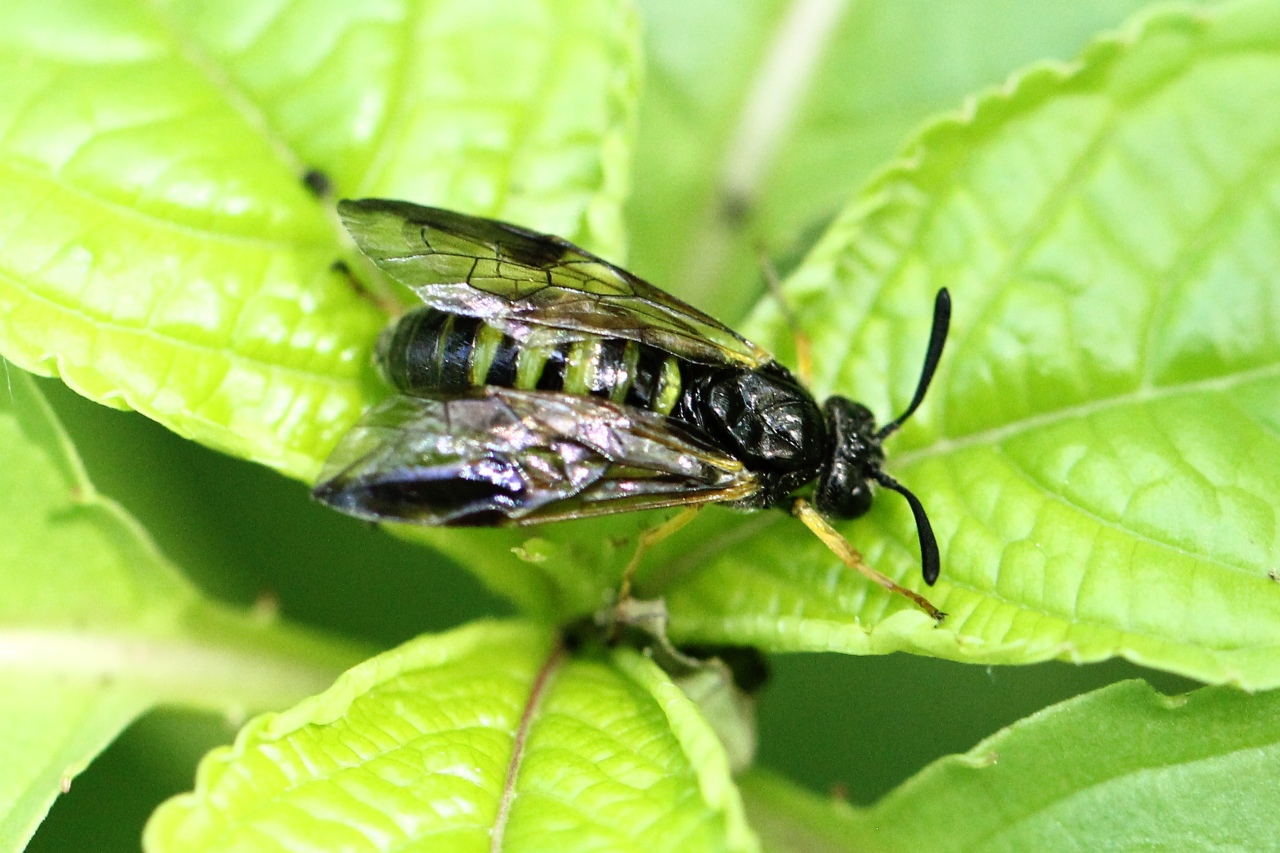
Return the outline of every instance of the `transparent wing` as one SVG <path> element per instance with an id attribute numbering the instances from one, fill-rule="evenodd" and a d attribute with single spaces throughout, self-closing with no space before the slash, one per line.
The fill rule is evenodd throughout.
<path id="1" fill-rule="evenodd" d="M 590 397 L 489 387 L 464 398 L 393 397 L 373 409 L 343 438 L 327 462 L 314 497 L 346 513 L 373 520 L 399 521 L 429 525 L 484 526 L 521 524 L 649 508 L 741 499 L 756 492 L 756 478 L 737 461 L 709 449 L 674 431 L 663 416 Z"/>
<path id="2" fill-rule="evenodd" d="M 772 360 L 771 355 L 710 317 L 644 281 L 563 240 L 498 221 L 393 200 L 369 199 L 340 201 L 337 210 L 359 249 L 389 276 L 414 290 L 424 302 L 445 312 L 481 317 L 521 342 L 540 343 L 561 340 L 583 333 L 637 340 L 699 363 L 759 366 Z"/>

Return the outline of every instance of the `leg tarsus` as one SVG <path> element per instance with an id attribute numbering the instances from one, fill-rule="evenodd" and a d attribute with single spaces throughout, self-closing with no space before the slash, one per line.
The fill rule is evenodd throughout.
<path id="1" fill-rule="evenodd" d="M 806 525 L 847 567 L 855 570 L 892 593 L 907 597 L 940 624 L 947 615 L 939 610 L 920 594 L 901 586 L 886 576 L 865 564 L 860 553 L 854 549 L 842 535 L 837 531 L 803 498 L 795 498 L 792 507 L 792 514 Z"/>

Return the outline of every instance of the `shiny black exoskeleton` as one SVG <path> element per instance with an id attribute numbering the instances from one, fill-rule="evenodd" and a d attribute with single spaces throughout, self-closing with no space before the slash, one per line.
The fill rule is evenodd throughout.
<path id="1" fill-rule="evenodd" d="M 739 505 L 745 508 L 769 508 L 782 503 L 792 492 L 817 478 L 827 452 L 828 440 L 823 415 L 812 395 L 783 367 L 775 362 L 757 369 L 719 368 L 697 371 L 685 366 L 684 391 L 670 418 L 740 461 L 759 478 L 761 490 Z"/>
<path id="2" fill-rule="evenodd" d="M 558 237 L 497 221 L 389 199 L 340 201 L 337 211 L 363 256 L 422 302 L 383 333 L 377 361 L 393 392 L 343 435 L 325 465 L 313 494 L 337 509 L 366 519 L 437 526 L 530 525 L 630 511 L 723 503 L 749 509 L 784 506 L 849 566 L 940 619 L 944 615 L 927 600 L 869 567 L 827 520 L 853 518 L 868 511 L 876 484 L 906 497 L 918 524 L 924 579 L 932 584 L 939 574 L 938 546 L 919 500 L 884 472 L 883 443 L 920 404 L 940 358 L 949 322 L 948 292 L 938 292 L 928 350 L 913 400 L 901 416 L 880 428 L 868 408 L 839 396 L 819 405 L 803 384 L 763 349 L 707 315 L 637 277 Z M 640 550 L 623 581 L 626 590 Z"/>
<path id="3" fill-rule="evenodd" d="M 846 520 L 863 516 L 872 505 L 874 483 L 898 492 L 908 500 L 919 532 L 924 580 L 932 585 L 939 575 L 940 561 L 936 539 L 922 505 L 917 497 L 883 471 L 883 442 L 916 410 L 923 398 L 941 355 L 950 320 L 950 296 L 944 288 L 937 296 L 929 345 L 915 396 L 904 413 L 880 429 L 868 407 L 840 396 L 830 397 L 820 409 L 813 396 L 783 367 L 775 362 L 756 369 L 712 368 L 685 377 L 683 395 L 670 417 L 738 459 L 761 480 L 761 491 L 738 504 L 746 508 L 768 508 L 781 504 L 798 489 L 816 480 L 813 501 L 816 510 L 831 519 Z"/>

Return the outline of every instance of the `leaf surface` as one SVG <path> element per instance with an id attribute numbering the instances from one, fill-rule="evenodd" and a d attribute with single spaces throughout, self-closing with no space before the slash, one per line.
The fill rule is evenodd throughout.
<path id="1" fill-rule="evenodd" d="M 360 649 L 206 603 L 154 549 L 144 531 L 112 501 L 98 495 L 85 477 L 79 459 L 28 375 L 5 364 L 7 383 L 0 390 L 0 512 L 6 532 L 0 546 L 0 725 L 6 734 L 0 748 L 0 850 L 21 850 L 59 791 L 138 714 L 160 701 L 233 715 L 287 704 L 324 687 L 342 668 L 360 657 Z"/>
<path id="2" fill-rule="evenodd" d="M 1187 849 L 1244 850 L 1267 849 L 1273 845 L 1275 823 L 1271 804 L 1280 753 L 1280 696 L 1274 692 L 1250 697 L 1228 688 L 1205 688 L 1183 696 L 1165 697 L 1140 681 L 1127 681 L 1049 707 L 983 741 L 966 754 L 940 759 L 870 808 L 858 809 L 805 792 L 768 773 L 754 772 L 742 784 L 749 816 L 769 853 L 887 850 L 973 851 Z"/>
<path id="3" fill-rule="evenodd" d="M 764 291 L 757 253 L 762 243 L 786 267 L 795 263 L 862 183 L 893 156 L 919 123 L 1034 61 L 1071 58 L 1095 35 L 1120 24 L 1150 0 L 1082 0 L 1067 4 L 1044 0 L 999 0 L 946 4 L 922 0 L 866 0 L 814 3 L 642 0 L 647 76 L 640 108 L 633 197 L 628 207 L 635 271 L 728 321 L 737 321 Z"/>
<path id="4" fill-rule="evenodd" d="M 884 420 L 907 405 L 920 368 L 935 289 L 946 285 L 956 305 L 952 334 L 932 391 L 916 418 L 889 442 L 889 470 L 922 497 L 944 549 L 942 581 L 927 593 L 950 617 L 943 627 L 843 569 L 819 541 L 778 512 L 745 517 L 713 509 L 651 556 L 638 581 L 641 595 L 665 595 L 679 640 L 863 653 L 910 649 L 972 662 L 1087 661 L 1118 655 L 1195 678 L 1261 689 L 1280 684 L 1280 586 L 1268 575 L 1280 561 L 1279 505 L 1280 329 L 1270 273 L 1280 262 L 1275 216 L 1280 114 L 1254 108 L 1280 92 L 1280 21 L 1269 3 L 1245 3 L 1215 13 L 1161 12 L 1093 45 L 1077 63 L 1030 69 L 1008 88 L 985 94 L 966 114 L 938 121 L 857 198 L 786 287 L 815 344 L 818 397 L 839 391 L 864 402 Z M 534 563 L 505 562 L 497 544 L 517 547 L 529 533 L 456 539 L 451 552 L 475 566 L 483 543 L 483 573 L 531 609 L 555 612 L 598 608 L 633 547 L 616 536 L 636 533 L 649 519 L 538 529 Z M 918 545 L 906 502 L 887 494 L 867 519 L 842 526 L 873 567 L 919 587 Z M 788 331 L 773 303 L 765 301 L 748 329 L 790 362 Z"/>
<path id="5" fill-rule="evenodd" d="M 287 711 L 253 720 L 230 747 L 214 751 L 202 763 L 195 792 L 170 800 L 155 813 L 144 838 L 147 851 L 280 850 L 340 846 L 355 851 L 420 849 L 591 851 L 757 850 L 756 841 L 742 820 L 741 805 L 720 743 L 690 701 L 648 659 L 626 649 L 595 657 L 567 655 L 546 630 L 524 623 L 479 622 L 443 635 L 422 637 L 351 669 L 332 689 Z"/>
<path id="6" fill-rule="evenodd" d="M 384 318 L 334 263 L 351 257 L 330 206 L 331 196 L 389 195 L 504 216 L 571 236 L 617 257 L 622 250 L 620 211 L 635 71 L 635 22 L 624 4 L 602 0 L 524 3 L 510 8 L 464 1 L 307 2 L 206 4 L 19 0 L 0 9 L 0 76 L 13 82 L 0 95 L 0 175 L 7 190 L 0 202 L 0 352 L 27 369 L 56 374 L 91 399 L 140 411 L 205 444 L 310 480 L 330 447 L 378 392 L 369 357 Z M 331 193 L 318 198 L 303 182 L 313 172 L 312 184 Z"/>
<path id="7" fill-rule="evenodd" d="M 851 392 L 883 417 L 904 407 L 916 380 L 933 290 L 947 285 L 957 306 L 951 338 L 930 399 L 890 447 L 890 467 L 927 505 L 945 551 L 943 579 L 929 596 L 951 616 L 945 628 L 956 643 L 945 654 L 960 659 L 1011 662 L 1051 657 L 1090 661 L 1115 654 L 1204 680 L 1264 688 L 1280 682 L 1280 586 L 1268 575 L 1278 558 L 1280 329 L 1269 271 L 1280 250 L 1273 226 L 1280 119 L 1251 106 L 1280 86 L 1280 17 L 1271 3 L 1245 3 L 1219 13 L 1159 14 L 1093 46 L 1077 64 L 1028 71 L 1011 90 L 983 97 L 970 115 L 938 123 L 857 199 L 787 288 L 821 352 L 815 389 Z M 824 569 L 819 547 L 780 535 L 715 558 L 712 566 L 686 575 L 670 596 L 677 631 L 792 648 L 839 648 L 887 602 L 878 591 L 862 596 Z M 872 563 L 896 578 L 914 577 L 918 558 L 906 505 L 889 496 L 866 523 L 845 528 Z M 786 334 L 776 310 L 766 302 L 755 322 L 769 341 Z M 911 638 L 937 648 L 937 637 Z"/>

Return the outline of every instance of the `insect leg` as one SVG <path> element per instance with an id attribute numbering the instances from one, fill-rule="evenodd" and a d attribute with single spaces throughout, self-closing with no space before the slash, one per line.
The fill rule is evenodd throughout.
<path id="1" fill-rule="evenodd" d="M 636 620 L 625 615 L 632 600 L 632 589 L 634 576 L 644 556 L 649 549 L 680 530 L 694 519 L 702 507 L 702 503 L 686 507 L 664 522 L 641 533 L 635 550 L 623 574 L 616 600 L 609 618 L 606 635 L 609 642 L 615 642 L 624 626 Z"/>
<path id="2" fill-rule="evenodd" d="M 762 245 L 759 250 L 759 261 L 764 278 L 772 294 L 777 300 L 794 339 L 797 357 L 796 376 L 805 387 L 811 387 L 812 370 L 811 342 L 807 334 L 802 330 L 783 293 L 776 268 Z"/>
<path id="3" fill-rule="evenodd" d="M 619 590 L 618 603 L 630 600 L 634 576 L 644 555 L 649 549 L 680 530 L 694 519 L 702 507 L 702 504 L 688 506 L 664 522 L 641 533 L 636 549 L 623 574 Z"/>
<path id="4" fill-rule="evenodd" d="M 792 514 L 806 525 L 849 568 L 854 569 L 891 592 L 907 597 L 938 622 L 942 622 L 946 615 L 930 603 L 927 599 L 915 592 L 899 585 L 886 576 L 866 565 L 861 556 L 838 531 L 833 528 L 807 501 L 797 497 L 792 504 Z"/>

